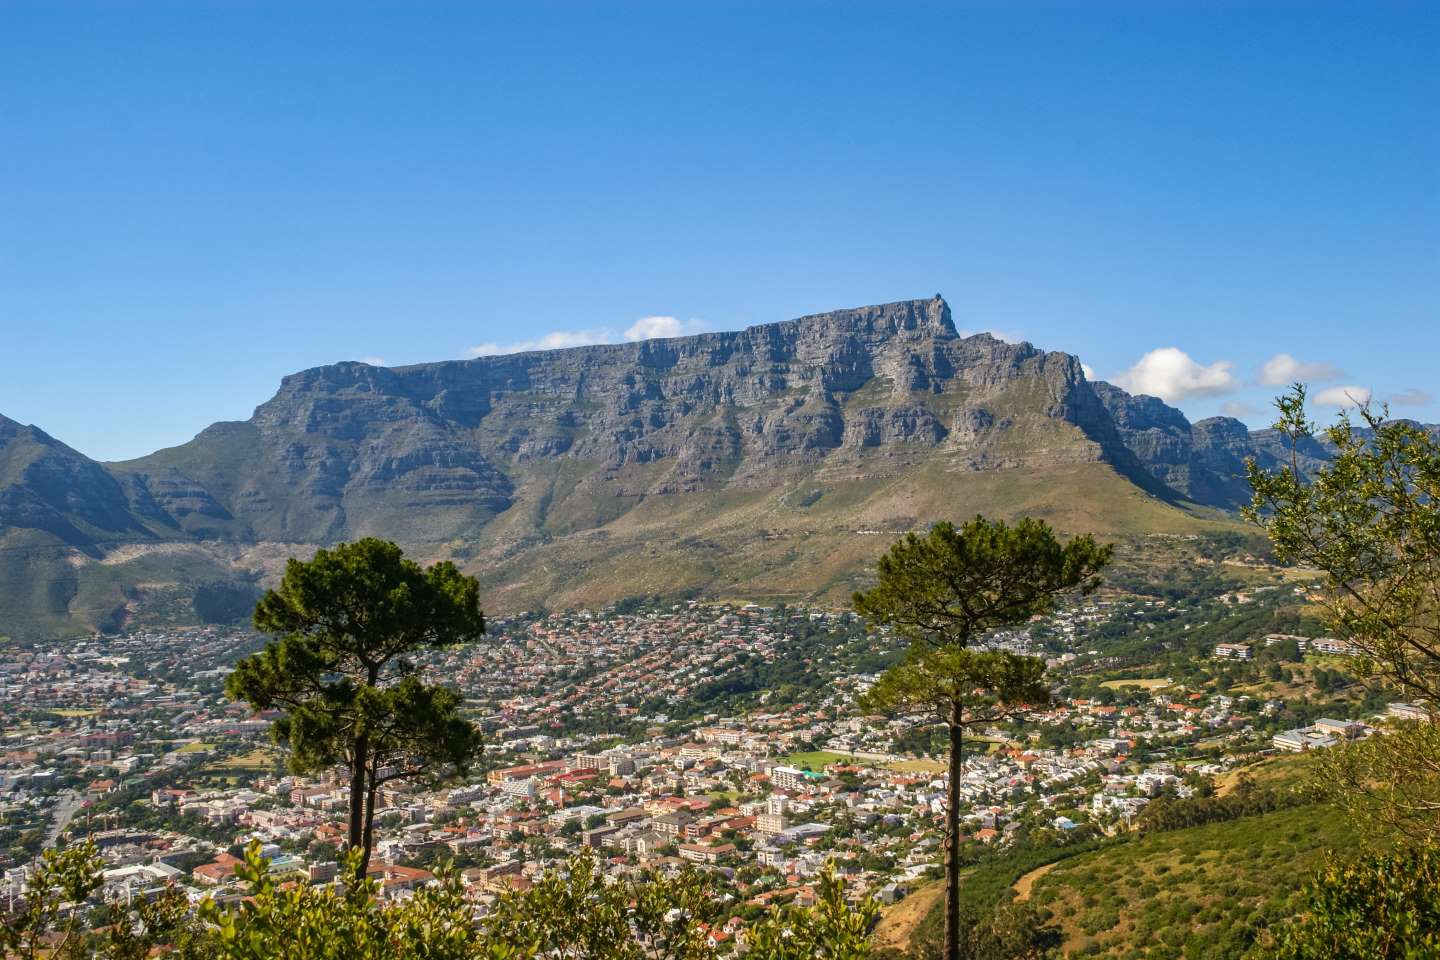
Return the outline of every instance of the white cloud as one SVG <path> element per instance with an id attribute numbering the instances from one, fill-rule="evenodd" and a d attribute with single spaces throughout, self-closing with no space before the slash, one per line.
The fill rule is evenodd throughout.
<path id="1" fill-rule="evenodd" d="M 477 345 L 468 349 L 467 354 L 471 357 L 480 357 L 540 350 L 547 350 L 614 342 L 616 338 L 613 331 L 604 328 L 567 331 L 553 331 L 535 338 L 508 344 L 488 342 Z"/>
<path id="2" fill-rule="evenodd" d="M 1220 410 L 1223 415 L 1240 419 L 1244 419 L 1260 412 L 1255 407 L 1247 403 L 1232 401 L 1227 401 L 1221 405 Z"/>
<path id="3" fill-rule="evenodd" d="M 1323 382 L 1337 379 L 1344 376 L 1343 371 L 1331 364 L 1316 362 L 1303 362 L 1286 353 L 1280 353 L 1271 358 L 1262 366 L 1260 374 L 1260 383 L 1264 385 L 1283 386 L 1298 382 Z"/>
<path id="4" fill-rule="evenodd" d="M 1371 394 L 1370 389 L 1364 387 L 1352 385 L 1344 385 L 1324 389 L 1314 394 L 1313 400 L 1316 405 L 1342 408 L 1360 405 L 1369 401 Z"/>
<path id="5" fill-rule="evenodd" d="M 1086 380 L 1093 381 L 1096 379 L 1096 374 L 1094 368 L 1089 365 L 1089 364 L 1082 362 L 1081 367 Z"/>
<path id="6" fill-rule="evenodd" d="M 507 344 L 485 342 L 469 348 L 465 353 L 472 358 L 530 351 L 559 349 L 580 346 L 682 336 L 702 332 L 708 327 L 704 321 L 696 319 L 682 321 L 672 316 L 649 316 L 640 318 L 621 333 L 609 328 L 598 328 L 567 331 L 553 331 L 538 337 Z"/>
<path id="7" fill-rule="evenodd" d="M 1227 361 L 1218 361 L 1207 366 L 1200 364 L 1180 349 L 1173 347 L 1166 347 L 1150 351 L 1128 370 L 1112 378 L 1114 383 L 1131 392 L 1156 396 L 1168 402 L 1176 402 L 1192 396 L 1208 396 L 1232 392 L 1239 384 L 1231 371 L 1233 365 Z"/>
<path id="8" fill-rule="evenodd" d="M 625 338 L 629 340 L 638 340 L 680 336 L 682 324 L 674 316 L 649 316 L 640 319 L 625 330 Z"/>
<path id="9" fill-rule="evenodd" d="M 358 358 L 358 362 L 370 365 L 383 367 L 388 365 L 386 361 L 383 357 L 373 356 L 365 356 Z"/>
<path id="10" fill-rule="evenodd" d="M 1435 401 L 1434 395 L 1424 390 L 1411 388 L 1391 395 L 1388 399 L 1388 403 L 1395 406 L 1422 406 L 1430 404 Z"/>

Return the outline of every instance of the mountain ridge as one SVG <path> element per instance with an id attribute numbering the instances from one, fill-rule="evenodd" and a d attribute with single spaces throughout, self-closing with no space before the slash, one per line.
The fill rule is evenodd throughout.
<path id="1" fill-rule="evenodd" d="M 854 586 L 877 549 L 860 530 L 895 532 L 963 512 L 1037 512 L 1063 527 L 1188 529 L 1214 522 L 1243 499 L 1243 457 L 1273 458 L 1273 451 L 1238 421 L 1217 417 L 1191 424 L 1177 409 L 1086 378 L 1077 357 L 979 334 L 962 338 L 940 296 L 808 315 L 735 331 L 389 367 L 346 361 L 291 373 L 248 420 L 213 423 L 189 442 L 128 461 L 96 464 L 35 428 L 0 426 L 0 548 L 64 557 L 0 570 L 34 587 L 0 609 L 8 621 L 95 628 L 95 617 L 72 610 L 102 568 L 114 608 L 101 619 L 122 622 L 173 584 L 172 606 L 197 587 L 191 563 L 211 582 L 261 583 L 283 555 L 366 534 L 393 538 L 424 559 L 451 558 L 479 574 L 500 605 L 594 601 L 650 589 L 746 590 L 779 585 L 802 597 L 830 596 Z M 122 546 L 147 565 L 148 589 L 113 551 Z M 179 557 L 172 565 L 158 560 L 163 543 Z"/>

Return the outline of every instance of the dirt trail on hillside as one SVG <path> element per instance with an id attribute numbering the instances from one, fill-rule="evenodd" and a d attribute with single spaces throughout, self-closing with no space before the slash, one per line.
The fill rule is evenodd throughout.
<path id="1" fill-rule="evenodd" d="M 1013 886 L 1015 893 L 1015 902 L 1025 902 L 1030 898 L 1034 885 L 1040 878 L 1058 866 L 1058 862 L 1046 864 L 1026 873 L 1017 880 Z"/>

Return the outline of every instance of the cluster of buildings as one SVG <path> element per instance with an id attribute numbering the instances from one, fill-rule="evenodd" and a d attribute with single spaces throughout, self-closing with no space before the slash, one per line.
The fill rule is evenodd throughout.
<path id="1" fill-rule="evenodd" d="M 496 623 L 488 640 L 429 657 L 423 668 L 457 686 L 487 736 L 484 760 L 466 781 L 432 789 L 397 779 L 380 790 L 373 871 L 387 897 L 402 898 L 431 879 L 436 861 L 454 858 L 478 913 L 508 891 L 526 890 L 541 873 L 588 849 L 609 875 L 693 868 L 715 873 L 734 913 L 716 947 L 742 942 L 746 912 L 814 898 L 814 877 L 832 860 L 857 894 L 895 901 L 937 866 L 945 801 L 944 763 L 905 752 L 921 718 L 862 716 L 855 702 L 877 677 L 854 668 L 845 651 L 882 650 L 887 638 L 866 638 L 852 614 L 690 602 L 660 609 L 521 616 Z M 44 650 L 0 650 L 0 827 L 11 814 L 44 826 L 48 843 L 65 833 L 88 833 L 101 841 L 107 891 L 128 896 L 176 882 L 194 897 L 244 895 L 235 878 L 235 845 L 259 840 L 275 873 L 322 882 L 334 879 L 349 799 L 346 777 L 287 777 L 273 761 L 247 765 L 233 761 L 264 752 L 271 720 L 223 697 L 228 665 L 258 645 L 255 636 L 207 630 L 107 638 Z M 964 843 L 1002 847 L 1041 832 L 1052 838 L 1123 830 L 1154 797 L 1180 795 L 1237 761 L 1225 747 L 1259 743 L 1256 723 L 1274 705 L 1211 691 L 1139 684 L 1101 699 L 1066 697 L 1016 723 L 979 731 L 961 782 Z M 996 647 L 1045 655 L 1057 670 L 1093 654 L 1087 631 L 1120 615 L 1142 621 L 1176 614 L 1163 600 L 1092 601 L 990 639 Z M 750 691 L 735 709 L 697 710 L 697 697 L 759 671 L 793 667 L 825 679 L 794 703 L 775 690 Z M 1273 737 L 1273 749 L 1306 749 L 1369 734 L 1363 723 L 1325 720 Z M 23 889 L 29 857 L 13 845 L 0 875 L 0 904 Z M 116 792 L 142 803 L 111 804 Z"/>
<path id="2" fill-rule="evenodd" d="M 1294 642 L 1301 653 L 1309 652 L 1322 655 L 1355 657 L 1363 652 L 1347 641 L 1327 637 L 1313 638 L 1296 635 L 1272 633 L 1263 637 L 1263 646 L 1269 648 L 1288 641 Z M 1246 661 L 1254 659 L 1257 645 L 1253 643 L 1239 642 L 1217 644 L 1214 649 L 1214 658 Z"/>

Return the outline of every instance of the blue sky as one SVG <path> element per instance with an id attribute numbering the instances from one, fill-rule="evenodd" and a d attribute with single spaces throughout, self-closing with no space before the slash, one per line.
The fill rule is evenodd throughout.
<path id="1" fill-rule="evenodd" d="M 410 364 L 524 345 L 744 326 L 834 308 L 944 293 L 962 330 L 989 330 L 1078 354 L 1098 376 L 1166 395 L 1194 418 L 1229 410 L 1260 426 L 1277 382 L 1299 375 L 1332 395 L 1365 388 L 1404 415 L 1440 421 L 1440 56 L 1440 4 L 1358 3 L 600 3 L 18 2 L 0 3 L 0 414 L 35 424 L 98 459 L 125 458 L 184 441 L 213 420 L 246 418 L 287 372 L 347 358 Z"/>

